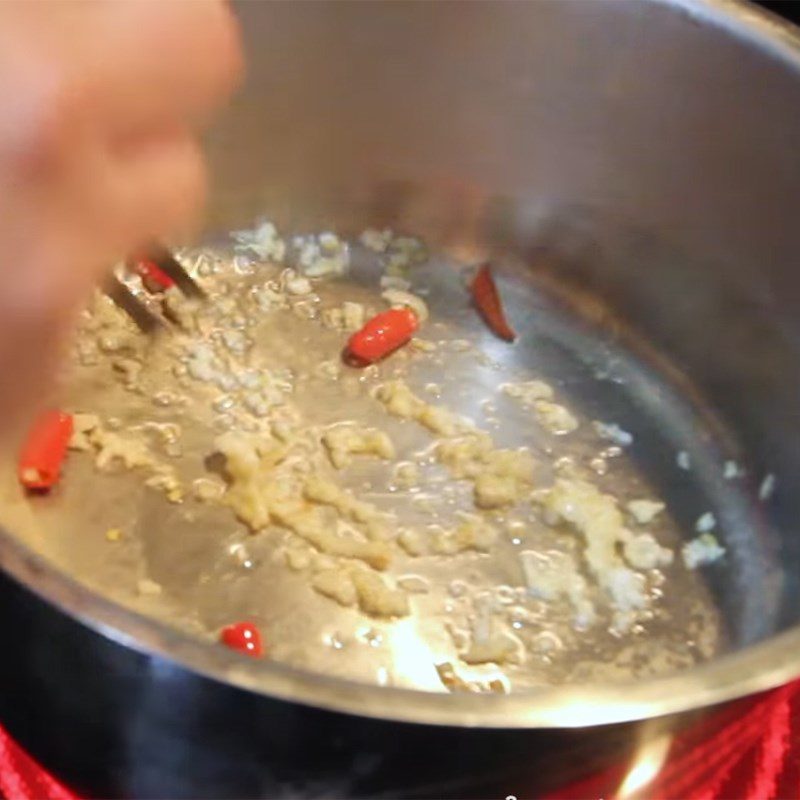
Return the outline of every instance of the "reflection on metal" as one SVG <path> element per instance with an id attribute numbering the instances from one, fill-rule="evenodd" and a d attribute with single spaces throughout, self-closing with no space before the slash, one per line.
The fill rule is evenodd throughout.
<path id="1" fill-rule="evenodd" d="M 664 733 L 645 741 L 633 758 L 632 763 L 621 784 L 616 796 L 617 800 L 628 800 L 635 797 L 656 778 L 666 760 L 673 737 L 671 733 Z"/>
<path id="2" fill-rule="evenodd" d="M 434 655 L 417 630 L 417 621 L 413 619 L 399 620 L 393 626 L 391 641 L 392 655 L 392 670 L 395 676 L 404 678 L 416 686 L 433 691 L 441 690 L 441 682 L 436 672 L 434 665 L 438 659 Z"/>

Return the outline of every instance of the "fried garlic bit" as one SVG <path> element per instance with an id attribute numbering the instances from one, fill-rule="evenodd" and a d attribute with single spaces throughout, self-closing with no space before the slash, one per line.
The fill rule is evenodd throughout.
<path id="1" fill-rule="evenodd" d="M 389 460 L 395 458 L 395 450 L 390 438 L 386 433 L 372 428 L 362 428 L 352 424 L 341 424 L 331 428 L 322 435 L 322 442 L 327 451 L 332 464 L 336 469 L 342 469 L 350 465 L 355 455 L 373 456 L 380 459 Z"/>

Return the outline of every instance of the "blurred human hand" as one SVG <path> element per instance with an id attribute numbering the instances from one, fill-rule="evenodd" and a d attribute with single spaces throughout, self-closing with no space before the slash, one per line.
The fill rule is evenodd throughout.
<path id="1" fill-rule="evenodd" d="M 107 266 L 150 238 L 163 238 L 187 229 L 204 201 L 205 177 L 197 134 L 236 86 L 242 67 L 237 28 L 230 10 L 222 0 L 36 0 L 8 0 L 0 5 L 0 95 L 5 103 L 0 123 L 0 409 L 6 412 L 28 399 L 53 370 L 53 357 L 78 307 Z"/>

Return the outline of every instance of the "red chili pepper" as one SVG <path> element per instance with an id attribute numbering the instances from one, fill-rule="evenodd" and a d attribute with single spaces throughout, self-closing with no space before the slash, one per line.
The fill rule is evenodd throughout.
<path id="1" fill-rule="evenodd" d="M 18 463 L 18 477 L 24 487 L 35 490 L 46 490 L 51 488 L 58 482 L 62 466 L 73 430 L 73 418 L 70 414 L 56 410 L 50 410 L 43 413 L 34 421 L 21 448 Z"/>
<path id="2" fill-rule="evenodd" d="M 172 278 L 168 275 L 152 260 L 146 257 L 140 257 L 136 256 L 128 261 L 128 267 L 142 278 L 143 283 L 149 291 L 158 292 L 162 292 L 172 287 L 175 283 Z"/>
<path id="3" fill-rule="evenodd" d="M 261 657 L 263 653 L 262 638 L 259 629 L 253 624 L 249 622 L 240 622 L 228 626 L 222 629 L 220 636 L 221 642 L 231 649 L 237 650 L 256 658 Z"/>
<path id="4" fill-rule="evenodd" d="M 418 318 L 410 308 L 394 308 L 380 313 L 368 320 L 362 328 L 350 337 L 347 348 L 348 354 L 361 363 L 368 364 L 380 360 L 409 341 L 418 327 Z"/>
<path id="5" fill-rule="evenodd" d="M 506 341 L 513 342 L 516 338 L 516 334 L 507 322 L 503 308 L 501 299 L 493 277 L 490 265 L 486 263 L 481 266 L 471 283 L 470 288 L 474 302 L 490 329 L 498 336 Z"/>

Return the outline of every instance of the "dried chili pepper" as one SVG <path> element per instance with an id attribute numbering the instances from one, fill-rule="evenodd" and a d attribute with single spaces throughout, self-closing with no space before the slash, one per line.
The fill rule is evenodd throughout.
<path id="1" fill-rule="evenodd" d="M 52 488 L 59 480 L 62 466 L 73 431 L 73 416 L 58 410 L 49 410 L 39 415 L 29 430 L 20 452 L 18 462 L 18 477 L 24 487 L 34 490 L 46 490 Z"/>
<path id="2" fill-rule="evenodd" d="M 258 627 L 249 622 L 240 622 L 224 627 L 221 632 L 220 637 L 221 642 L 230 648 L 241 652 L 253 657 L 261 657 L 263 653 L 262 637 Z"/>
<path id="3" fill-rule="evenodd" d="M 507 322 L 498 290 L 493 277 L 490 265 L 486 263 L 481 266 L 470 284 L 470 290 L 475 304 L 490 329 L 499 337 L 509 342 L 513 342 L 516 338 L 516 334 Z"/>
<path id="4" fill-rule="evenodd" d="M 156 262 L 149 258 L 136 256 L 127 262 L 127 267 L 141 277 L 145 288 L 152 292 L 163 292 L 175 285 L 175 281 L 160 268 Z"/>
<path id="5" fill-rule="evenodd" d="M 368 364 L 378 361 L 408 342 L 416 331 L 419 325 L 417 316 L 410 308 L 392 308 L 380 313 L 368 320 L 362 328 L 351 336 L 348 343 L 347 354 L 359 363 Z"/>

